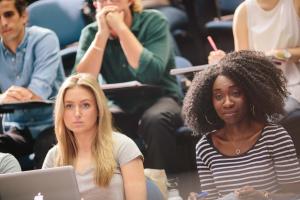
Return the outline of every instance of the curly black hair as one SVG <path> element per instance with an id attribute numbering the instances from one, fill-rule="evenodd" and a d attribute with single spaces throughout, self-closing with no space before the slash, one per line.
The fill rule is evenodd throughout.
<path id="1" fill-rule="evenodd" d="M 280 115 L 284 113 L 283 104 L 284 106 L 284 101 L 288 94 L 286 87 L 286 80 L 281 70 L 275 67 L 273 63 L 261 52 L 242 50 L 243 51 L 234 52 L 227 54 L 218 64 L 196 74 L 188 91 L 184 99 L 183 109 L 183 113 L 187 125 L 193 130 L 195 134 L 204 134 L 210 131 L 222 128 L 224 124 L 223 120 L 219 118 L 212 104 L 212 88 L 216 78 L 220 75 L 226 76 L 230 79 L 242 89 L 249 105 L 249 111 L 253 119 L 263 122 L 274 121 L 278 120 Z"/>

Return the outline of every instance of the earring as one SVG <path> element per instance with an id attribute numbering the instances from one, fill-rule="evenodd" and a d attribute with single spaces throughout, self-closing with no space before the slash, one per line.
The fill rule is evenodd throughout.
<path id="1" fill-rule="evenodd" d="M 254 118 L 255 114 L 255 109 L 254 105 L 249 106 L 251 107 L 250 110 L 251 113 Z"/>
<path id="2" fill-rule="evenodd" d="M 212 122 L 208 120 L 207 116 L 205 114 L 205 118 L 208 124 L 213 125 L 213 123 Z"/>

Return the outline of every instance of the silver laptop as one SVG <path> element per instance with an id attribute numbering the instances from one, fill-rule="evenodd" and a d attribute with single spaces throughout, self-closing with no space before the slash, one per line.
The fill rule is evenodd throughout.
<path id="1" fill-rule="evenodd" d="M 65 166 L 63 167 L 51 168 L 13 173 L 5 174 L 0 174 L 0 200 L 80 200 L 80 195 L 75 175 L 74 168 L 71 166 Z"/>

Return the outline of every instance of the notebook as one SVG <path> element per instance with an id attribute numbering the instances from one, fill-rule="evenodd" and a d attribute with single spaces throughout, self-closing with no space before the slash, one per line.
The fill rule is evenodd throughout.
<path id="1" fill-rule="evenodd" d="M 81 200 L 80 195 L 75 175 L 74 167 L 70 166 L 64 166 L 55 168 L 43 169 L 28 171 L 14 173 L 4 174 L 0 174 L 0 200 Z"/>

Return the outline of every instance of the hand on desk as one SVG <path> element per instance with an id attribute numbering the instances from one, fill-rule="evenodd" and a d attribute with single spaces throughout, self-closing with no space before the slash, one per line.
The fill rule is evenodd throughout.
<path id="1" fill-rule="evenodd" d="M 265 192 L 261 191 L 259 191 L 250 186 L 245 186 L 235 191 L 235 195 L 237 196 L 239 200 L 244 200 L 253 199 L 262 200 L 266 199 Z"/>
<path id="2" fill-rule="evenodd" d="M 35 100 L 42 100 L 40 97 L 36 95 L 31 91 L 30 90 L 23 87 L 15 86 L 11 86 L 11 87 L 7 89 L 4 93 L 0 95 L 0 103 L 11 103 L 24 101 Z"/>

